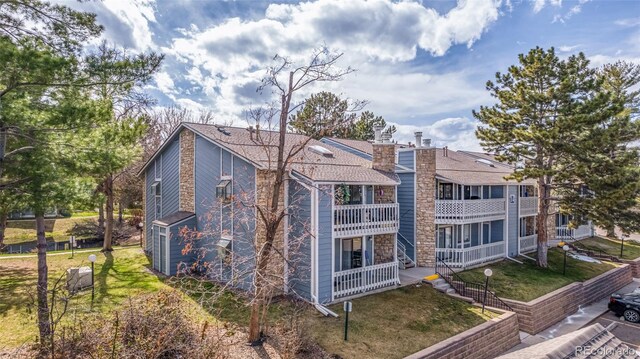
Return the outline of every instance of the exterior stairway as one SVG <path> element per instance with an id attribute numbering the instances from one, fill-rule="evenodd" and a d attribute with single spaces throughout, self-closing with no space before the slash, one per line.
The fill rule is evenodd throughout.
<path id="1" fill-rule="evenodd" d="M 398 242 L 397 243 L 397 252 L 398 264 L 400 269 L 406 269 L 416 267 L 415 263 L 410 257 L 406 255 L 406 248 L 402 243 Z"/>
<path id="2" fill-rule="evenodd" d="M 443 279 L 438 276 L 436 277 L 438 278 L 427 280 L 424 281 L 430 284 L 437 290 L 444 293 L 450 294 L 455 292 L 454 288 L 453 288 Z"/>

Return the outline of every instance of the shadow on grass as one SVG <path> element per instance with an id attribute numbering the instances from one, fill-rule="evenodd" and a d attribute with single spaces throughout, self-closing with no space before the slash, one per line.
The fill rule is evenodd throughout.
<path id="1" fill-rule="evenodd" d="M 35 284 L 33 276 L 25 272 L 31 271 L 23 268 L 14 268 L 0 267 L 0 316 L 4 316 L 9 311 L 18 308 L 24 308 L 28 298 L 27 288 L 32 288 Z"/>

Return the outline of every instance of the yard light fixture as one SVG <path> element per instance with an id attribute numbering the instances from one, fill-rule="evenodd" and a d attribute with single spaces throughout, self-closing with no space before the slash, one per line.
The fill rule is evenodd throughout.
<path id="1" fill-rule="evenodd" d="M 139 222 L 137 226 L 140 232 L 140 246 L 142 249 L 143 243 L 143 236 L 142 238 L 143 232 L 143 228 L 144 226 L 143 222 Z"/>
<path id="2" fill-rule="evenodd" d="M 96 260 L 96 255 L 94 254 L 90 254 L 92 255 L 89 255 L 88 259 L 91 263 L 91 283 L 92 291 L 91 302 L 91 306 L 93 309 L 93 305 L 95 296 L 94 275 L 94 264 Z"/>
<path id="3" fill-rule="evenodd" d="M 563 269 L 563 275 L 566 275 L 566 268 L 567 256 L 567 252 L 568 252 L 570 248 L 568 245 L 564 245 L 562 248 L 564 252 Z"/>
<path id="4" fill-rule="evenodd" d="M 486 276 L 484 292 L 484 297 L 482 307 L 482 313 L 484 313 L 485 307 L 485 305 L 487 298 L 488 287 L 489 277 L 491 277 L 493 273 L 491 269 L 489 268 L 488 268 L 484 270 L 485 278 Z"/>

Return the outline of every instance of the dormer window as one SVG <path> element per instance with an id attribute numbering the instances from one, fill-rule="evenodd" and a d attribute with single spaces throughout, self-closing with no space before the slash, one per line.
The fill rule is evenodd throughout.
<path id="1" fill-rule="evenodd" d="M 232 191 L 231 186 L 231 180 L 229 179 L 222 179 L 218 184 L 216 187 L 216 197 L 223 200 L 223 201 L 227 202 L 231 200 Z"/>

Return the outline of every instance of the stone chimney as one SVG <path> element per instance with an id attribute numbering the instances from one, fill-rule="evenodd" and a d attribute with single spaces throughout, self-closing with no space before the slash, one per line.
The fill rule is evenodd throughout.
<path id="1" fill-rule="evenodd" d="M 430 147 L 428 143 L 425 147 L 420 147 L 415 149 L 415 177 L 416 189 L 415 193 L 416 229 L 416 257 L 418 266 L 422 266 L 431 267 L 435 266 L 436 233 L 435 216 L 435 207 L 436 185 L 435 179 L 436 173 L 436 149 Z"/>
<path id="2" fill-rule="evenodd" d="M 372 168 L 378 170 L 389 172 L 395 172 L 395 144 L 391 142 L 391 133 L 382 133 L 382 126 L 377 126 L 373 128 L 376 132 L 376 139 L 373 145 L 373 149 Z"/>
<path id="3" fill-rule="evenodd" d="M 182 131 L 179 136 L 180 153 L 179 164 L 179 210 L 182 211 L 195 212 L 195 134 L 191 131 L 185 128 Z"/>

